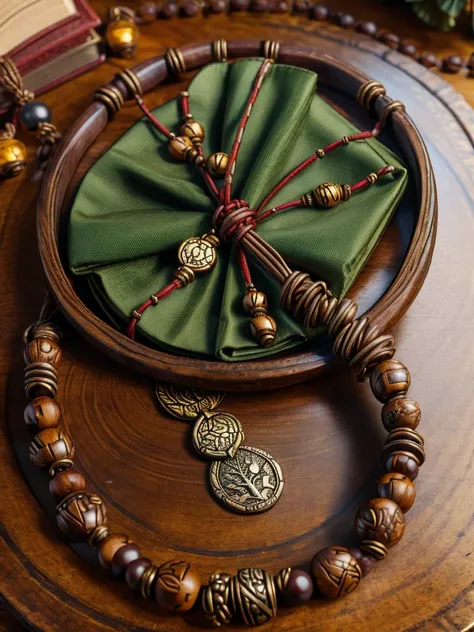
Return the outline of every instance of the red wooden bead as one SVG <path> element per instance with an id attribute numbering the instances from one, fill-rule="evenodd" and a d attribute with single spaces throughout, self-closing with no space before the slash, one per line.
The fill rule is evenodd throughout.
<path id="1" fill-rule="evenodd" d="M 129 563 L 126 569 L 125 578 L 126 582 L 131 589 L 136 592 L 140 591 L 141 587 L 141 582 L 143 575 L 145 571 L 153 562 L 149 559 L 144 557 L 139 557 Z"/>
<path id="2" fill-rule="evenodd" d="M 140 548 L 134 543 L 129 543 L 117 549 L 113 557 L 111 566 L 110 568 L 112 576 L 117 579 L 124 579 L 128 565 L 135 560 L 139 559 L 141 556 Z"/>

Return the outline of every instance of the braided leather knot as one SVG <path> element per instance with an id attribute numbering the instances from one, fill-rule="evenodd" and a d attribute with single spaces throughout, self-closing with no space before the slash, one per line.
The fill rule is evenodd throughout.
<path id="1" fill-rule="evenodd" d="M 249 232 L 255 229 L 257 223 L 255 210 L 250 208 L 248 204 L 245 200 L 238 200 L 236 199 L 225 205 L 219 205 L 214 214 L 213 219 L 214 226 L 221 241 L 228 241 L 233 240 L 237 243 Z"/>

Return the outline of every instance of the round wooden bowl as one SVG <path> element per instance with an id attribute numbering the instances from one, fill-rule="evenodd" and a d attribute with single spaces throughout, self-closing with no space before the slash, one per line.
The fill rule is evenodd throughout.
<path id="1" fill-rule="evenodd" d="M 217 360 L 184 357 L 157 350 L 129 339 L 92 311 L 87 300 L 77 289 L 68 275 L 67 261 L 60 254 L 62 237 L 68 221 L 67 213 L 63 212 L 75 173 L 90 146 L 107 127 L 109 121 L 106 106 L 95 101 L 73 125 L 58 150 L 44 180 L 39 202 L 38 223 L 39 248 L 49 287 L 64 314 L 87 340 L 113 359 L 159 379 L 225 390 L 259 390 L 284 386 L 305 380 L 315 375 L 332 360 L 329 344 L 323 340 L 309 343 L 300 349 L 263 360 L 227 363 Z M 409 168 L 410 186 L 385 238 L 372 256 L 368 266 L 349 294 L 358 301 L 361 308 L 382 333 L 390 329 L 401 318 L 416 296 L 428 271 L 434 246 L 437 211 L 436 189 L 430 161 L 424 143 L 407 113 L 398 111 L 393 114 L 383 139 L 400 155 Z M 359 89 L 369 78 L 358 70 L 316 49 L 282 44 L 277 61 L 310 69 L 318 73 L 321 94 L 363 129 L 369 129 L 376 119 L 355 102 Z M 169 71 L 163 55 L 133 68 L 147 92 L 168 79 Z M 212 61 L 212 43 L 186 45 L 181 48 L 187 70 L 195 70 Z M 228 41 L 228 57 L 232 59 L 262 55 L 262 41 Z M 392 99 L 381 95 L 375 103 L 378 116 Z M 112 83 L 121 91 L 125 99 L 130 98 L 127 87 L 116 77 Z M 162 97 L 176 90 L 176 85 L 164 86 Z"/>

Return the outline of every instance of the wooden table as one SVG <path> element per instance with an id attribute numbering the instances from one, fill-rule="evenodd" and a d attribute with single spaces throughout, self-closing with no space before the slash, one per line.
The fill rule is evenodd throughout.
<path id="1" fill-rule="evenodd" d="M 313 382 L 278 391 L 225 398 L 226 408 L 243 420 L 252 443 L 265 448 L 280 460 L 288 477 L 283 499 L 271 512 L 252 518 L 231 515 L 209 499 L 205 484 L 206 465 L 191 453 L 187 426 L 166 418 L 154 405 L 152 380 L 127 372 L 88 347 L 68 327 L 61 376 L 61 401 L 65 426 L 71 428 L 82 468 L 87 472 L 93 487 L 106 496 L 112 528 L 135 535 L 146 555 L 162 561 L 182 554 L 207 573 L 220 567 L 231 572 L 247 564 L 272 569 L 304 563 L 323 545 L 347 541 L 357 507 L 373 493 L 373 482 L 380 472 L 378 455 L 385 436 L 368 385 L 358 386 L 352 374 L 342 368 Z M 295 610 L 282 611 L 268 629 L 284 631 L 430 632 L 436 630 L 466 632 L 474 628 L 474 542 L 473 403 L 471 379 L 474 369 L 472 313 L 474 306 L 473 146 L 467 134 L 472 112 L 462 111 L 463 131 L 450 109 L 432 97 L 423 100 L 427 82 L 460 112 L 464 106 L 431 75 L 424 75 L 419 87 L 415 80 L 410 99 L 421 99 L 420 109 L 410 113 L 427 136 L 441 195 L 438 240 L 431 271 L 416 303 L 395 331 L 398 347 L 397 356 L 411 368 L 414 398 L 420 401 L 424 415 L 420 429 L 426 440 L 427 462 L 417 480 L 418 501 L 408 516 L 408 529 L 401 543 L 352 596 L 342 601 L 317 603 Z M 22 422 L 21 331 L 36 318 L 42 295 L 42 274 L 35 245 L 35 201 L 38 189 L 32 164 L 25 175 L 1 185 L 0 210 L 3 332 L 3 350 L 0 373 L 3 409 L 0 448 L 0 586 L 9 609 L 29 628 L 43 631 L 194 630 L 197 620 L 166 617 L 155 605 L 132 598 L 126 587 L 107 579 L 82 546 L 71 548 L 58 539 L 54 523 L 54 504 L 47 494 L 47 476 L 37 472 L 27 460 L 28 436 Z M 389 94 L 397 99 L 397 81 L 407 60 L 392 54 L 389 65 L 374 54 L 346 46 L 356 36 L 297 17 L 241 15 L 158 22 L 142 28 L 138 60 L 147 59 L 170 45 L 227 36 L 269 38 L 320 46 L 353 62 L 391 87 Z M 434 34 L 404 11 L 399 14 L 374 1 L 358 5 L 356 14 L 421 42 L 423 48 L 468 56 L 470 45 L 455 34 Z M 86 107 L 96 86 L 106 83 L 123 61 L 108 60 L 102 67 L 46 95 L 60 129 L 65 129 Z M 474 106 L 474 80 L 456 76 L 447 78 Z M 23 630 L 3 609 L 0 613 L 0 630 Z M 102 16 L 112 2 L 91 2 Z M 121 120 L 122 130 L 132 123 L 136 114 L 129 112 Z M 339 1 L 336 6 L 354 10 L 353 1 Z M 450 165 L 443 157 L 454 155 Z"/>

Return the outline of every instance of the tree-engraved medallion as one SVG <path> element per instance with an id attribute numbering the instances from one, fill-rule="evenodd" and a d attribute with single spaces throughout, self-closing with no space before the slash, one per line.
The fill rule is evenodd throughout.
<path id="1" fill-rule="evenodd" d="M 211 269 L 216 264 L 217 258 L 216 247 L 206 239 L 197 237 L 193 237 L 184 241 L 181 245 L 178 252 L 178 258 L 181 264 L 190 268 L 195 272 L 203 272 Z"/>
<path id="2" fill-rule="evenodd" d="M 218 459 L 224 459 L 230 457 L 234 457 L 244 438 L 242 427 L 240 421 L 234 416 L 228 413 L 220 411 L 204 412 L 197 420 L 193 430 L 193 443 L 196 450 L 203 456 Z"/>
<path id="3" fill-rule="evenodd" d="M 173 416 L 182 420 L 189 421 L 194 421 L 204 411 L 213 410 L 220 404 L 224 397 L 224 393 L 209 392 L 194 388 L 188 388 L 162 382 L 157 382 L 156 387 L 156 395 L 159 402 L 166 411 Z"/>
<path id="4" fill-rule="evenodd" d="M 233 510 L 243 513 L 258 513 L 270 509 L 280 498 L 284 484 L 281 468 L 275 459 L 264 451 L 254 447 L 242 446 L 237 451 L 234 457 L 220 461 L 215 461 L 211 464 L 210 475 L 211 487 L 215 495 Z"/>

